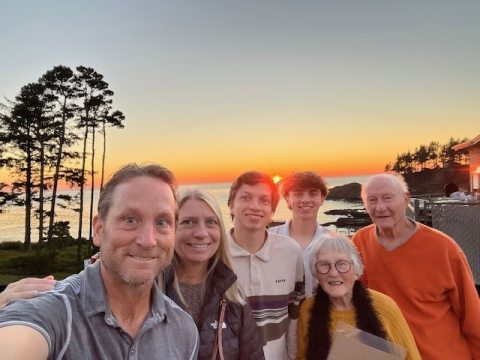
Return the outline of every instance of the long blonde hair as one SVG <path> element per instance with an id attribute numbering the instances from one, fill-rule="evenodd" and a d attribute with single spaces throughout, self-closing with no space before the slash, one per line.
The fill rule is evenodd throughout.
<path id="1" fill-rule="evenodd" d="M 219 260 L 221 260 L 227 267 L 233 271 L 232 263 L 228 247 L 228 239 L 225 228 L 220 208 L 214 197 L 207 191 L 197 188 L 188 188 L 180 191 L 178 203 L 178 207 L 179 211 L 188 200 L 194 199 L 202 201 L 212 210 L 218 219 L 221 235 L 218 249 L 209 261 L 207 273 L 201 284 L 202 286 L 202 293 L 204 295 L 207 281 L 212 274 Z M 243 305 L 246 303 L 242 292 L 237 281 L 235 281 L 227 290 L 225 293 L 225 298 L 229 301 Z M 173 285 L 181 300 L 185 303 L 185 301 L 181 293 L 176 273 L 174 273 L 174 278 Z M 173 261 L 174 263 L 178 263 L 179 259 L 178 255 L 175 251 Z"/>

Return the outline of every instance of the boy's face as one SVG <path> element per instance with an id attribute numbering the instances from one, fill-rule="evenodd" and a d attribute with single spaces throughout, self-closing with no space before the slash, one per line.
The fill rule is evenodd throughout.
<path id="1" fill-rule="evenodd" d="M 243 184 L 237 191 L 230 207 L 230 212 L 233 217 L 234 224 L 234 228 L 241 228 L 251 230 L 265 229 L 270 222 L 273 216 L 272 203 L 272 196 L 271 191 L 268 185 L 263 183 L 257 183 L 259 184 L 251 185 Z"/>
<path id="2" fill-rule="evenodd" d="M 294 189 L 287 194 L 286 198 L 285 198 L 289 208 L 291 209 L 295 216 L 304 218 L 308 218 L 313 217 L 316 219 L 320 206 L 322 206 L 325 198 L 319 189 L 313 188 L 308 189 Z"/>

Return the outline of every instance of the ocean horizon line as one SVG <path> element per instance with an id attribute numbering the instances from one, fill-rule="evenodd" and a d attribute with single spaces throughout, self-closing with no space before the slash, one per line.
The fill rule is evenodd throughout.
<path id="1" fill-rule="evenodd" d="M 6 212 L 0 214 L 0 242 L 11 241 L 23 241 L 24 235 L 24 207 L 9 207 Z M 221 209 L 225 226 L 229 229 L 232 225 L 227 204 L 228 195 L 230 188 L 231 182 L 214 182 L 210 183 L 202 183 L 180 184 L 178 188 L 193 187 L 198 187 L 208 191 L 217 199 Z M 352 209 L 361 207 L 360 202 L 352 202 L 337 200 L 325 200 L 324 205 L 320 208 L 318 220 L 320 224 L 335 221 L 340 216 L 328 215 L 323 212 L 334 209 Z M 70 225 L 70 232 L 73 237 L 77 237 L 78 225 L 78 213 L 71 208 L 57 209 L 56 221 L 69 221 Z M 355 182 L 362 184 L 370 175 L 362 175 L 359 176 L 324 177 L 329 189 L 333 187 Z M 88 237 L 89 222 L 88 211 L 90 203 L 91 189 L 87 187 L 84 194 L 84 215 L 82 223 L 83 237 Z M 284 221 L 290 219 L 290 211 L 282 198 L 272 219 L 275 221 Z M 32 226 L 32 242 L 37 242 L 38 238 L 37 223 L 33 219 Z M 96 205 L 98 201 L 99 191 L 94 191 L 94 214 L 96 214 Z M 68 189 L 66 190 L 60 190 L 60 193 L 78 193 L 78 189 Z"/>

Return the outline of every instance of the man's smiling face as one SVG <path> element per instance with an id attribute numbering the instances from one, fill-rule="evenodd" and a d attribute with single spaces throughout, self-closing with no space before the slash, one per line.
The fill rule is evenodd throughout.
<path id="1" fill-rule="evenodd" d="M 259 184 L 251 185 L 245 184 L 240 187 L 237 192 L 230 207 L 230 211 L 233 217 L 234 223 L 234 228 L 241 228 L 251 230 L 265 229 L 271 220 L 273 215 L 272 204 L 272 195 L 269 186 L 263 183 L 257 183 Z"/>

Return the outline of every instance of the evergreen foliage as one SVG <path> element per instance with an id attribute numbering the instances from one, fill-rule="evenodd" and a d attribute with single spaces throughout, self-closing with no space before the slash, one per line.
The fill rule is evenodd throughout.
<path id="1" fill-rule="evenodd" d="M 114 93 L 99 73 L 92 68 L 79 66 L 74 70 L 66 66 L 58 65 L 45 73 L 36 81 L 23 86 L 14 100 L 0 105 L 0 167 L 7 168 L 11 179 L 11 183 L 0 183 L 0 213 L 7 210 L 9 206 L 22 206 L 25 210 L 25 227 L 23 249 L 31 249 L 32 230 L 37 228 L 39 243 L 45 242 L 52 250 L 68 244 L 72 241 L 68 223 L 56 220 L 56 207 L 73 208 L 79 215 L 79 229 L 76 239 L 77 247 L 77 262 L 81 261 L 83 206 L 83 195 L 88 176 L 90 181 L 91 200 L 94 195 L 95 168 L 96 132 L 102 135 L 102 155 L 101 164 L 103 185 L 103 171 L 106 159 L 106 127 L 123 128 L 124 115 L 121 111 L 112 109 L 113 97 Z M 59 183 L 67 184 L 73 189 L 79 189 L 79 195 L 74 197 L 58 196 Z M 89 209 L 90 223 L 92 220 L 93 206 Z M 91 242 L 92 234 L 90 227 L 87 241 Z M 80 141 L 83 146 L 82 150 L 78 151 Z M 81 168 L 75 166 L 80 160 Z M 46 196 L 47 189 L 50 195 Z"/>
<path id="2" fill-rule="evenodd" d="M 455 152 L 453 149 L 454 146 L 463 142 L 468 141 L 468 139 L 455 139 L 451 137 L 448 143 L 442 145 L 435 141 L 430 142 L 428 145 L 421 145 L 415 148 L 414 152 L 408 151 L 404 153 L 397 154 L 395 162 L 386 164 L 385 171 L 394 171 L 403 174 L 407 174 L 421 171 L 425 169 L 435 169 L 435 168 L 451 166 L 453 164 L 460 164 L 464 165 L 469 163 L 469 156 L 468 151 L 461 151 Z"/>

